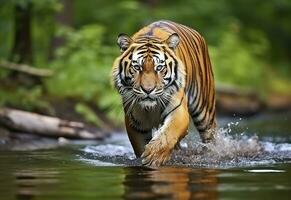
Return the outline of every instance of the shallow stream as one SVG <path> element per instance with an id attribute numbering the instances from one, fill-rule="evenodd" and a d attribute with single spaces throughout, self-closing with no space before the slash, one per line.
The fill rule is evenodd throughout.
<path id="1" fill-rule="evenodd" d="M 21 200 L 36 199 L 59 199 L 64 200 L 81 199 L 265 199 L 291 199 L 291 112 L 280 114 L 267 114 L 251 118 L 220 118 L 219 122 L 222 128 L 218 132 L 216 145 L 205 145 L 200 143 L 196 133 L 192 132 L 181 144 L 181 149 L 175 151 L 171 161 L 167 163 L 167 166 L 156 169 L 147 168 L 140 165 L 140 160 L 136 159 L 127 138 L 126 134 L 120 133 L 113 134 L 110 138 L 98 142 L 70 141 L 69 145 L 40 150 L 26 151 L 19 149 L 0 151 L 0 199 L 7 200 L 17 199 Z"/>

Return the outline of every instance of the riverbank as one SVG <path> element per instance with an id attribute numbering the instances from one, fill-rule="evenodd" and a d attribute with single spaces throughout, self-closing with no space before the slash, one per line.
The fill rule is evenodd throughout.
<path id="1" fill-rule="evenodd" d="M 92 131 L 96 134 L 94 139 L 82 138 L 76 138 L 60 136 L 54 135 L 56 136 L 43 135 L 21 131 L 10 130 L 0 125 L 0 151 L 6 150 L 21 151 L 44 149 L 49 149 L 56 148 L 69 145 L 77 144 L 81 145 L 88 144 L 96 144 L 114 134 L 125 132 L 123 127 L 121 126 L 113 128 L 109 131 L 108 129 L 103 129 L 96 127 L 92 126 L 92 124 L 85 123 L 85 126 L 90 127 Z M 273 109 L 265 109 L 255 113 L 248 113 L 245 115 L 238 114 L 232 110 L 234 112 L 231 114 L 226 114 L 219 112 L 222 107 L 218 107 L 218 122 L 221 127 L 225 126 L 229 123 L 235 123 L 239 122 L 240 126 L 234 127 L 234 130 L 243 131 L 243 130 L 254 129 L 255 132 L 260 132 L 262 129 L 265 132 L 271 131 L 276 132 L 284 127 L 284 133 L 279 133 L 287 136 L 285 137 L 289 137 L 288 126 L 288 120 L 291 120 L 291 107 L 270 107 Z M 72 115 L 70 119 L 74 119 L 74 115 Z M 259 125 L 263 123 L 266 125 Z M 269 127 L 263 129 L 263 127 Z M 70 113 L 66 113 L 67 115 Z"/>

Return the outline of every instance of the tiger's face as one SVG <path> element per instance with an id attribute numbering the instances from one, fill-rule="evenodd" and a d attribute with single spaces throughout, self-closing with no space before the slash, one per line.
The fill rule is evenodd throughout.
<path id="1" fill-rule="evenodd" d="M 182 63 L 179 58 L 175 55 L 174 51 L 179 42 L 179 36 L 176 34 L 171 35 L 166 41 L 161 41 L 155 38 L 145 37 L 135 41 L 123 34 L 118 37 L 118 44 L 121 50 L 121 54 L 114 63 L 113 72 L 113 77 L 115 85 L 122 96 L 124 106 L 130 110 L 134 105 L 138 104 L 145 109 L 151 109 L 157 106 L 166 107 L 174 93 L 184 86 L 185 78 L 183 67 L 181 67 Z"/>

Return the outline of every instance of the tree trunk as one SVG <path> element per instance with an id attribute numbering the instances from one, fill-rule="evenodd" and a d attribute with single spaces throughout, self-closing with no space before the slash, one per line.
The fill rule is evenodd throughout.
<path id="1" fill-rule="evenodd" d="M 159 0 L 140 0 L 141 2 L 147 6 L 152 9 L 156 8 L 157 4 L 158 6 Z"/>
<path id="2" fill-rule="evenodd" d="M 14 25 L 15 29 L 14 36 L 14 42 L 10 57 L 10 60 L 17 63 L 23 63 L 32 64 L 33 59 L 32 50 L 31 29 L 32 2 L 28 1 L 25 5 L 17 3 L 15 4 L 14 9 Z"/>
<path id="3" fill-rule="evenodd" d="M 61 0 L 63 7 L 62 11 L 56 15 L 55 19 L 57 23 L 57 25 L 72 26 L 73 21 L 74 5 L 74 1 L 72 0 Z M 63 37 L 55 37 L 57 36 L 53 37 L 51 42 L 49 56 L 49 60 L 51 60 L 53 59 L 55 55 L 54 54 L 56 49 L 61 46 L 65 43 L 65 41 Z"/>

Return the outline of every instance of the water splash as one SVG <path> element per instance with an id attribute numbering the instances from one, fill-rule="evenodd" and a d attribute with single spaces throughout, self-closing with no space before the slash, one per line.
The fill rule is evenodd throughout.
<path id="1" fill-rule="evenodd" d="M 226 127 L 218 129 L 215 138 L 215 143 L 205 144 L 200 142 L 199 138 L 195 138 L 192 133 L 182 140 L 180 145 L 182 148 L 173 152 L 172 158 L 166 165 L 183 166 L 216 167 L 220 168 L 242 166 L 248 166 L 269 164 L 281 162 L 291 162 L 291 144 L 287 143 L 275 143 L 271 141 L 263 141 L 257 136 L 248 134 L 244 132 L 238 132 L 237 129 L 239 122 L 230 122 Z M 135 159 L 133 151 L 130 145 L 127 141 L 126 135 L 122 136 L 119 135 L 117 140 L 115 136 L 111 140 L 104 142 L 107 143 L 96 146 L 88 146 L 81 150 L 84 152 L 83 159 L 96 159 L 114 165 L 140 165 L 141 163 L 139 159 Z M 114 141 L 113 145 L 111 141 Z"/>
<path id="2" fill-rule="evenodd" d="M 131 148 L 127 146 L 118 145 L 114 144 L 107 144 L 103 145 L 93 146 L 88 146 L 84 148 L 84 151 L 88 153 L 94 153 L 94 154 L 106 157 L 117 157 L 115 156 L 125 157 L 131 160 L 135 159 L 134 153 L 133 153 Z"/>
<path id="3" fill-rule="evenodd" d="M 234 135 L 230 135 L 231 128 L 221 128 L 215 132 L 217 133 L 214 138 L 215 143 L 206 144 L 199 142 L 193 142 L 192 138 L 190 137 L 185 138 L 182 142 L 182 146 L 186 146 L 186 148 L 182 148 L 181 150 L 175 151 L 170 164 L 178 165 L 197 166 L 217 166 L 236 165 L 240 164 L 253 160 L 262 153 L 263 147 L 256 135 L 252 136 L 248 136 L 244 134 Z"/>
<path id="4" fill-rule="evenodd" d="M 281 170 L 267 169 L 254 169 L 252 170 L 246 170 L 247 172 L 258 173 L 282 173 L 287 172 L 285 170 Z"/>

